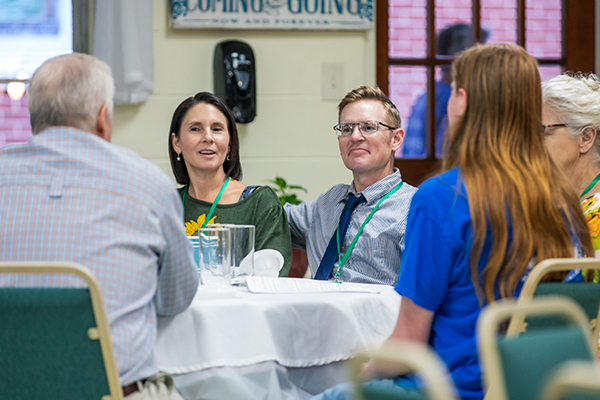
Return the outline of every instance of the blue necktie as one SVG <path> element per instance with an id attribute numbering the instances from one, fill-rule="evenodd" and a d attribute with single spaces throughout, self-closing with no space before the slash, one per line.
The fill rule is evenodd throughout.
<path id="1" fill-rule="evenodd" d="M 333 269 L 334 264 L 338 257 L 338 254 L 336 232 L 334 232 L 317 271 L 314 279 L 319 280 L 328 280 Z M 340 218 L 339 226 L 340 236 L 340 241 L 342 243 L 349 225 L 351 214 L 358 204 L 367 200 L 362 196 L 358 198 L 351 193 L 347 200 Z"/>

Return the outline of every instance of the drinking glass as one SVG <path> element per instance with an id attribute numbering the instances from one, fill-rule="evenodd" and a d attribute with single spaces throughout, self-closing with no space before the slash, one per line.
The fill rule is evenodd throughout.
<path id="1" fill-rule="evenodd" d="M 199 243 L 199 237 L 197 236 L 188 236 L 189 241 L 192 243 L 193 249 L 194 261 L 195 259 L 197 270 L 198 268 L 198 272 L 200 275 L 200 270 L 199 268 L 200 264 Z"/>
<path id="2" fill-rule="evenodd" d="M 199 241 L 200 267 L 199 265 L 202 284 L 209 286 L 224 286 L 230 284 L 231 274 L 231 251 L 232 247 L 231 232 L 229 228 L 225 227 L 218 228 L 203 228 L 198 231 Z"/>
<path id="3" fill-rule="evenodd" d="M 231 262 L 233 268 L 232 275 L 232 279 L 231 283 L 235 285 L 244 285 L 246 276 L 252 276 L 254 272 L 255 233 L 255 225 L 214 224 L 211 224 L 206 226 L 212 228 L 225 227 L 231 230 L 232 247 Z"/>

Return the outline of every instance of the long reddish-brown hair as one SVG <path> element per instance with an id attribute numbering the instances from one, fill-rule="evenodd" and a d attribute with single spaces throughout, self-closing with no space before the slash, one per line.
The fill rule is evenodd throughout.
<path id="1" fill-rule="evenodd" d="M 536 60 L 518 45 L 495 44 L 491 45 L 477 45 L 465 51 L 453 64 L 455 89 L 463 88 L 468 96 L 465 112 L 452 128 L 448 157 L 444 161 L 444 170 L 459 166 L 467 190 L 474 233 L 474 240 L 470 256 L 471 274 L 477 293 L 491 303 L 496 299 L 495 288 L 499 290 L 500 297 L 511 297 L 532 258 L 538 262 L 550 258 L 575 256 L 572 236 L 577 237 L 586 255 L 594 255 L 587 225 L 577 196 L 563 175 L 551 160 L 544 146 L 541 117 L 541 82 Z M 482 273 L 478 273 L 478 265 L 488 228 L 491 232 L 492 245 L 488 260 Z"/>

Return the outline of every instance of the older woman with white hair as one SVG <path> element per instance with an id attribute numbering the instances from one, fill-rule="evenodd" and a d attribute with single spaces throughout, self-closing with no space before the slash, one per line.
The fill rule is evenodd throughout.
<path id="1" fill-rule="evenodd" d="M 545 138 L 545 143 L 553 160 L 567 177 L 580 197 L 584 213 L 589 227 L 596 258 L 600 258 L 600 140 L 597 135 L 600 128 L 600 80 L 595 74 L 579 74 L 565 73 L 542 83 L 542 97 L 543 101 L 542 120 Z"/>

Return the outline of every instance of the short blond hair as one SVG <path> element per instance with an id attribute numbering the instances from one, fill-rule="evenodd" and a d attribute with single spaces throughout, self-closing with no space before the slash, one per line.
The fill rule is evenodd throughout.
<path id="1" fill-rule="evenodd" d="M 381 102 L 384 107 L 386 115 L 390 120 L 385 122 L 388 123 L 395 129 L 401 127 L 401 118 L 399 112 L 396 107 L 382 90 L 377 87 L 362 86 L 349 92 L 338 105 L 338 121 L 344 108 L 351 103 L 363 100 L 373 100 Z"/>

